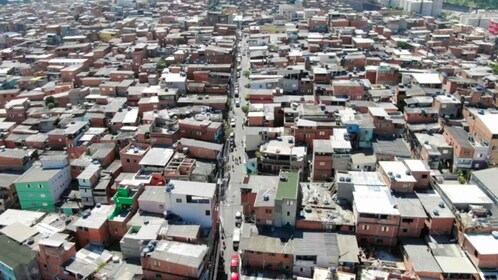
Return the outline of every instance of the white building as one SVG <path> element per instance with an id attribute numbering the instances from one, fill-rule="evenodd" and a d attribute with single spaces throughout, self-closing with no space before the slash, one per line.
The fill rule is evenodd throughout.
<path id="1" fill-rule="evenodd" d="M 423 16 L 438 16 L 442 13 L 443 0 L 380 0 L 381 4 L 388 7 L 398 8 L 402 8 L 406 12 L 410 13 L 419 14 Z"/>
<path id="2" fill-rule="evenodd" d="M 184 72 L 176 73 L 171 73 L 168 69 L 164 69 L 161 76 L 161 80 L 160 84 L 161 88 L 174 88 L 178 89 L 178 93 L 181 94 L 186 93 L 187 82 L 187 78 L 185 73 Z"/>
<path id="3" fill-rule="evenodd" d="M 146 187 L 144 191 L 138 200 L 140 210 L 147 212 L 169 215 L 175 215 L 181 217 L 185 222 L 199 225 L 202 227 L 211 227 L 212 223 L 214 207 L 214 197 L 216 188 L 216 184 L 185 181 L 171 180 L 166 187 Z"/>
<path id="4" fill-rule="evenodd" d="M 460 16 L 460 23 L 466 25 L 471 25 L 475 27 L 488 28 L 491 21 L 493 20 L 497 21 L 498 19 L 498 12 L 494 11 L 479 10 L 471 13 L 465 13 Z"/>

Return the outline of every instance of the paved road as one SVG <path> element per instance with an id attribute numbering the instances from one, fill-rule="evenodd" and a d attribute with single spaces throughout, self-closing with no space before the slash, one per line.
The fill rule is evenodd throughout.
<path id="1" fill-rule="evenodd" d="M 238 80 L 239 85 L 240 105 L 242 106 L 237 108 L 233 103 L 233 110 L 230 114 L 230 118 L 235 118 L 237 124 L 233 130 L 235 137 L 236 148 L 229 156 L 228 165 L 230 169 L 230 181 L 223 200 L 220 204 L 220 216 L 225 236 L 225 241 L 226 248 L 223 253 L 225 261 L 225 271 L 229 276 L 230 270 L 230 260 L 231 256 L 234 252 L 232 242 L 232 236 L 235 225 L 235 213 L 242 210 L 240 194 L 240 184 L 246 174 L 245 164 L 247 157 L 243 143 L 245 133 L 243 125 L 245 119 L 245 115 L 240 108 L 246 104 L 245 97 L 250 91 L 245 87 L 248 80 L 242 73 L 249 68 L 249 60 L 247 55 L 243 55 L 241 63 L 242 71 L 241 76 Z M 246 40 L 244 38 L 241 43 L 242 47 L 241 53 L 247 50 Z M 243 161 L 237 164 L 234 160 L 239 158 Z"/>

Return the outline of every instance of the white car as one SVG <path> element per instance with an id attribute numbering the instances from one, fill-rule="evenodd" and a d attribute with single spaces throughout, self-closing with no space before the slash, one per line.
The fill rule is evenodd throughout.
<path id="1" fill-rule="evenodd" d="M 230 122 L 231 126 L 231 127 L 235 127 L 236 126 L 236 122 L 234 118 L 232 118 Z"/>

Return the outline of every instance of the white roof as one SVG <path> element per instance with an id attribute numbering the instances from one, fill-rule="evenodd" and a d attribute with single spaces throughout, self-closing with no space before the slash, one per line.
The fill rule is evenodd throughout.
<path id="1" fill-rule="evenodd" d="M 403 162 L 397 161 L 381 161 L 380 160 L 379 165 L 384 171 L 389 176 L 393 176 L 395 181 L 402 182 L 416 182 L 416 180 L 411 174 L 408 169 Z"/>
<path id="2" fill-rule="evenodd" d="M 475 268 L 466 256 L 435 256 L 436 261 L 442 270 L 446 273 L 456 273 L 473 274 L 477 273 Z"/>
<path id="3" fill-rule="evenodd" d="M 474 248 L 478 251 L 479 255 L 498 255 L 498 238 L 496 238 L 491 234 L 465 234 L 465 238 L 471 243 Z"/>
<path id="4" fill-rule="evenodd" d="M 161 166 L 165 167 L 167 163 L 168 163 L 174 152 L 174 149 L 164 148 L 152 147 L 142 159 L 139 164 L 142 165 Z"/>
<path id="5" fill-rule="evenodd" d="M 122 122 L 123 123 L 135 123 L 137 120 L 139 111 L 138 108 L 134 108 L 132 109 L 127 111 L 127 112 Z"/>
<path id="6" fill-rule="evenodd" d="M 34 228 L 18 222 L 15 222 L 1 229 L 0 230 L 1 233 L 11 238 L 20 243 L 21 243 L 25 241 L 38 233 L 38 230 Z"/>
<path id="7" fill-rule="evenodd" d="M 452 204 L 464 204 L 487 205 L 492 205 L 493 201 L 477 186 L 472 184 L 463 185 L 459 184 L 441 184 L 439 187 L 444 194 L 448 197 Z"/>
<path id="8" fill-rule="evenodd" d="M 172 180 L 169 182 L 175 186 L 170 192 L 176 194 L 181 194 L 199 196 L 204 197 L 213 198 L 216 188 L 216 184 L 212 183 L 207 183 L 187 181 L 176 180 Z"/>
<path id="9" fill-rule="evenodd" d="M 97 229 L 105 222 L 112 213 L 114 211 L 115 205 L 102 205 L 99 207 L 94 207 L 91 211 L 91 215 L 85 218 L 81 217 L 74 223 L 75 228 L 76 227 L 84 227 L 88 228 Z"/>
<path id="10" fill-rule="evenodd" d="M 441 81 L 439 77 L 439 74 L 425 73 L 421 74 L 411 74 L 414 79 L 420 84 L 441 84 Z"/>
<path id="11" fill-rule="evenodd" d="M 31 226 L 36 223 L 45 215 L 45 213 L 32 211 L 12 209 L 9 209 L 0 215 L 0 226 L 5 226 L 18 222 L 28 226 Z"/>
<path id="12" fill-rule="evenodd" d="M 487 114 L 483 115 L 479 114 L 476 114 L 476 115 L 490 131 L 493 135 L 498 134 L 498 114 Z"/>
<path id="13" fill-rule="evenodd" d="M 423 171 L 429 171 L 428 169 L 422 160 L 412 159 L 410 160 L 404 160 L 404 161 L 406 165 L 412 172 Z"/>
<path id="14" fill-rule="evenodd" d="M 358 186 L 360 187 L 355 187 L 355 191 L 353 193 L 354 203 L 358 212 L 361 213 L 381 214 L 388 215 L 399 215 L 399 211 L 396 208 L 396 202 L 394 198 L 388 188 L 384 187 L 376 187 Z"/>
<path id="15" fill-rule="evenodd" d="M 369 112 L 374 116 L 381 117 L 388 117 L 388 115 L 384 108 L 376 107 L 368 107 Z"/>

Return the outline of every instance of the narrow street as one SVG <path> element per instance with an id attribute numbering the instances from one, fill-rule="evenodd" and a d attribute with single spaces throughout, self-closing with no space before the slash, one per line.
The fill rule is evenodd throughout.
<path id="1" fill-rule="evenodd" d="M 242 211 L 240 192 L 240 184 L 246 174 L 246 169 L 245 165 L 247 157 L 243 143 L 245 132 L 243 124 L 246 117 L 241 108 L 246 104 L 245 96 L 250 92 L 245 86 L 250 80 L 243 75 L 244 71 L 249 70 L 249 57 L 243 54 L 241 62 L 241 77 L 237 79 L 239 84 L 239 91 L 240 107 L 235 107 L 235 101 L 237 98 L 233 97 L 232 110 L 229 115 L 229 122 L 233 117 L 236 122 L 236 126 L 232 129 L 235 135 L 235 141 L 236 145 L 233 151 L 229 155 L 229 159 L 226 168 L 229 168 L 230 180 L 223 199 L 220 203 L 220 217 L 225 238 L 221 243 L 225 242 L 226 247 L 223 253 L 225 261 L 225 272 L 230 276 L 230 259 L 234 252 L 232 242 L 233 231 L 235 228 L 235 215 L 237 211 Z M 245 53 L 247 50 L 246 38 L 241 39 L 241 49 L 240 53 Z M 236 163 L 235 158 L 238 162 L 239 157 L 242 162 Z"/>

